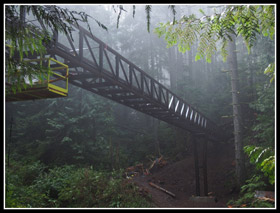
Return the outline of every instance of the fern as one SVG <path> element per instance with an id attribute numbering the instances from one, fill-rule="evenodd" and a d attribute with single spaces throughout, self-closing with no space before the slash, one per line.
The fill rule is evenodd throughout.
<path id="1" fill-rule="evenodd" d="M 274 81 L 275 77 L 275 65 L 276 64 L 272 63 L 268 65 L 264 72 L 264 74 L 268 75 L 270 78 L 270 83 L 272 83 Z"/>
<path id="2" fill-rule="evenodd" d="M 256 190 L 265 190 L 267 186 L 266 185 L 261 176 L 255 175 L 251 178 L 252 179 L 246 180 L 246 184 L 241 187 L 241 197 L 235 201 L 231 200 L 226 204 L 228 205 L 232 205 L 238 207 L 246 208 L 250 207 L 254 207 L 271 208 L 275 206 L 272 203 L 265 201 L 260 200 L 255 197 L 255 194 Z"/>
<path id="3" fill-rule="evenodd" d="M 250 157 L 250 162 L 256 165 L 257 169 L 261 170 L 264 174 L 264 175 L 268 177 L 269 179 L 270 184 L 274 184 L 275 182 L 275 159 L 274 152 L 271 148 L 267 147 L 269 148 L 257 147 L 252 145 L 250 146 L 245 146 L 244 149 L 245 153 Z"/>

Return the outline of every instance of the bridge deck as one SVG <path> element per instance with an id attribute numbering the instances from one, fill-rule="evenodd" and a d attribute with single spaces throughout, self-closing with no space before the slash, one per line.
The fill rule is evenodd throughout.
<path id="1" fill-rule="evenodd" d="M 73 26 L 75 29 L 73 37 L 78 39 L 72 41 L 70 37 L 66 35 L 60 34 L 54 32 L 53 35 L 54 42 L 48 47 L 48 54 L 52 57 L 63 62 L 69 66 L 69 83 L 87 90 L 144 113 L 183 129 L 196 133 L 207 133 L 209 139 L 220 140 L 225 136 L 225 131 L 220 129 L 217 125 L 187 102 L 179 97 L 163 85 L 134 64 L 121 55 L 81 26 Z M 42 28 L 46 29 L 43 23 L 39 21 Z"/>

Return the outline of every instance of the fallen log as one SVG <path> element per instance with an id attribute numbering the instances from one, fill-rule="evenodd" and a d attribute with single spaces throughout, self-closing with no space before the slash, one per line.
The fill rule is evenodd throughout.
<path id="1" fill-rule="evenodd" d="M 175 198 L 175 194 L 174 194 L 171 192 L 155 184 L 151 182 L 149 182 L 149 185 L 162 191 Z"/>
<path id="2" fill-rule="evenodd" d="M 267 197 L 258 197 L 257 199 L 264 201 L 268 201 L 274 203 L 275 203 L 275 200 Z"/>
<path id="3" fill-rule="evenodd" d="M 149 168 L 149 170 L 150 170 L 162 160 L 163 156 L 159 157 L 161 158 L 157 158 L 154 160 Z"/>
<path id="4" fill-rule="evenodd" d="M 255 191 L 255 193 L 254 197 L 259 198 L 270 198 L 271 200 L 275 200 L 275 192 L 273 191 Z"/>

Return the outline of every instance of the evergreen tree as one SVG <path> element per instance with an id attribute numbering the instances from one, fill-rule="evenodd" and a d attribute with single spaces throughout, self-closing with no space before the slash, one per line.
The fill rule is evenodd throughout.
<path id="1" fill-rule="evenodd" d="M 232 72 L 232 91 L 234 126 L 234 130 L 236 153 L 236 169 L 239 187 L 244 180 L 243 158 L 242 155 L 243 144 L 241 136 L 241 122 L 239 106 L 237 95 L 240 91 L 238 89 L 237 60 L 234 52 L 234 35 L 241 35 L 245 42 L 249 53 L 257 37 L 257 34 L 262 34 L 273 39 L 275 31 L 275 9 L 274 5 L 250 5 L 248 6 L 229 6 L 225 7 L 224 11 L 220 13 L 215 13 L 212 15 L 206 15 L 204 11 L 200 10 L 203 16 L 197 19 L 195 15 L 184 16 L 179 20 L 174 22 L 160 23 L 160 26 L 154 31 L 160 36 L 164 35 L 169 47 L 178 43 L 178 50 L 184 52 L 190 49 L 191 45 L 199 38 L 199 43 L 195 60 L 199 60 L 205 57 L 207 62 L 211 62 L 211 58 L 217 48 L 216 47 L 219 40 L 221 43 L 221 53 L 224 59 L 229 55 L 231 72 Z M 230 53 L 226 50 L 228 43 L 230 43 L 229 47 Z"/>

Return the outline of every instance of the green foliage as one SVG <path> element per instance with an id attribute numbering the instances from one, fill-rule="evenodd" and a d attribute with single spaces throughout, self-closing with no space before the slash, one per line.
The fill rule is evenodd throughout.
<path id="1" fill-rule="evenodd" d="M 104 172 L 115 165 L 118 157 L 119 167 L 134 166 L 136 161 L 143 163 L 147 156 L 154 153 L 154 129 L 150 119 L 132 109 L 118 110 L 113 103 L 86 91 L 69 85 L 69 98 L 32 101 L 12 103 L 7 103 L 6 115 L 13 114 L 16 122 L 13 128 L 13 146 L 11 146 L 11 158 L 17 160 L 17 163 L 10 162 L 15 168 L 7 172 L 7 184 L 8 188 L 6 205 L 12 207 L 77 207 L 81 206 L 110 207 L 149 207 L 140 196 L 136 186 L 123 182 L 117 173 Z M 210 16 L 201 19 L 201 25 L 197 25 L 194 16 L 184 17 L 184 20 L 160 25 L 158 29 L 159 36 L 167 36 L 169 46 L 175 45 L 175 39 L 181 52 L 188 50 L 200 39 L 202 40 L 196 55 L 196 60 L 200 60 L 204 57 L 213 64 L 188 62 L 185 54 L 181 59 L 177 53 L 165 51 L 165 44 L 149 35 L 154 48 L 149 52 L 149 43 L 144 40 L 149 38 L 139 34 L 139 23 L 145 24 L 146 13 L 139 20 L 130 27 L 125 15 L 123 22 L 125 30 L 112 35 L 112 39 L 117 46 L 137 64 L 153 72 L 160 82 L 169 83 L 162 76 L 170 67 L 169 52 L 176 64 L 176 68 L 170 70 L 170 76 L 174 72 L 181 82 L 176 82 L 178 95 L 191 103 L 212 119 L 216 119 L 223 115 L 230 115 L 230 92 L 229 75 L 219 72 L 224 66 L 218 55 L 213 55 L 213 51 L 220 49 L 226 57 L 226 43 L 231 40 L 226 34 L 232 33 L 231 28 L 233 19 L 230 19 L 230 13 Z M 264 85 L 263 76 L 257 76 L 255 72 L 262 70 L 274 59 L 271 53 L 271 40 L 261 37 L 257 42 L 263 45 L 253 56 L 254 48 L 252 48 L 252 76 L 259 85 L 252 84 L 252 89 L 257 89 L 258 100 L 250 104 L 257 117 L 251 119 L 253 126 L 248 127 L 254 131 L 249 143 L 256 142 L 255 147 L 271 147 L 261 155 L 258 161 L 261 169 L 269 175 L 273 164 L 274 156 L 265 156 L 273 150 L 274 134 L 274 85 Z M 184 134 L 175 133 L 174 128 L 169 126 L 166 122 L 161 122 L 158 131 L 158 139 L 161 153 L 166 157 L 176 155 L 178 151 L 185 151 L 188 139 Z M 243 61 L 244 67 L 240 76 L 242 87 L 248 86 L 248 61 L 243 52 L 238 63 Z M 250 191 L 252 198 L 254 188 L 259 190 L 265 186 L 254 186 L 247 183 L 248 187 L 243 193 Z M 272 64 L 266 71 L 267 77 L 272 77 Z M 29 159 L 30 166 L 19 161 Z M 243 45 L 237 37 L 237 45 Z M 182 77 L 179 70 L 182 64 Z M 261 182 L 266 180 L 263 174 Z M 176 28 L 180 23 L 183 28 Z M 191 77 L 190 66 L 193 72 Z M 135 10 L 131 11 L 133 17 Z M 243 16 L 247 17 L 245 11 Z M 222 32 L 217 35 L 218 30 Z M 219 36 L 223 39 L 217 40 Z M 6 127 L 11 126 L 7 123 Z M 200 28 L 202 33 L 200 37 Z M 93 165 L 94 169 L 89 166 Z"/>
<path id="2" fill-rule="evenodd" d="M 34 190 L 34 184 L 39 175 L 45 170 L 46 166 L 38 161 L 31 162 L 25 161 L 20 163 L 13 160 L 12 159 L 8 168 L 6 166 L 6 207 L 14 207 L 18 208 L 31 207 L 34 205 L 42 205 L 44 202 L 45 196 L 37 192 L 39 191 Z"/>
<path id="3" fill-rule="evenodd" d="M 275 160 L 274 151 L 270 148 L 257 147 L 252 145 L 253 146 L 245 146 L 244 149 L 245 153 L 250 157 L 250 162 L 256 165 L 256 168 L 262 171 L 266 177 L 267 176 L 269 179 L 269 183 L 273 185 L 275 182 Z"/>
<path id="4" fill-rule="evenodd" d="M 179 51 L 183 53 L 190 49 L 190 48 L 194 43 L 197 38 L 197 35 L 199 28 L 197 25 L 193 25 L 189 23 L 184 24 L 184 25 L 179 22 L 178 23 L 179 28 L 178 26 L 177 29 L 174 24 L 178 22 L 168 22 L 166 23 L 159 23 L 159 27 L 155 28 L 154 32 L 160 37 L 164 35 L 164 37 L 167 43 L 167 48 L 168 48 L 178 43 L 178 47 Z M 192 16 L 188 19 L 194 19 L 195 17 L 196 16 Z"/>
<path id="5" fill-rule="evenodd" d="M 256 116 L 255 121 L 251 128 L 253 135 L 251 141 L 254 141 L 255 145 L 248 145 L 244 147 L 244 151 L 249 157 L 251 163 L 256 167 L 257 171 L 261 171 L 264 176 L 268 178 L 269 184 L 274 185 L 275 183 L 275 152 L 274 148 L 275 142 L 275 116 L 274 89 L 274 85 L 270 83 L 266 83 L 268 78 L 266 78 L 263 86 L 257 86 L 257 93 L 258 97 L 255 102 L 250 103 L 250 107 L 255 110 L 254 116 Z"/>
<path id="6" fill-rule="evenodd" d="M 92 17 L 83 12 L 69 11 L 68 9 L 62 8 L 55 5 L 50 6 L 32 5 L 5 5 L 5 20 L 6 24 L 5 35 L 5 42 L 8 47 L 9 54 L 5 61 L 5 73 L 12 90 L 15 93 L 23 88 L 27 87 L 24 77 L 28 78 L 31 85 L 32 85 L 32 79 L 34 76 L 41 80 L 43 75 L 46 75 L 48 70 L 42 67 L 31 66 L 30 64 L 25 62 L 24 59 L 29 58 L 35 55 L 41 56 L 45 54 L 47 46 L 52 42 L 52 30 L 69 35 L 73 41 L 72 33 L 73 29 L 72 24 L 79 25 L 80 22 L 86 23 L 89 30 L 91 32 L 90 26 L 87 19 Z M 26 12 L 26 16 L 30 16 L 37 20 L 41 20 L 47 28 L 43 29 L 35 25 L 29 20 L 20 19 L 24 16 L 24 12 Z M 106 26 L 96 19 L 93 18 L 98 25 L 103 29 L 107 30 Z M 8 24 L 9 21 L 13 24 Z"/>
<path id="7" fill-rule="evenodd" d="M 257 6 L 257 9 L 259 17 L 260 23 L 260 27 L 261 31 L 264 36 L 269 36 L 272 41 L 274 39 L 275 31 L 275 9 L 274 5 L 260 5 L 262 6 Z"/>
<path id="8" fill-rule="evenodd" d="M 270 146 L 268 147 L 274 146 L 275 137 L 275 93 L 275 88 L 273 84 L 268 84 L 266 82 L 264 86 L 258 86 L 257 88 L 257 92 L 258 98 L 255 102 L 251 103 L 250 104 L 249 106 L 256 111 L 255 113 L 256 119 L 255 123 L 252 128 L 253 133 L 254 131 L 254 136 L 258 141 L 266 146 Z"/>
<path id="9" fill-rule="evenodd" d="M 241 192 L 242 196 L 237 200 L 235 201 L 231 200 L 226 204 L 240 207 L 251 208 L 273 208 L 274 206 L 272 203 L 265 201 L 260 200 L 255 197 L 255 194 L 256 190 L 264 190 L 266 189 L 266 185 L 261 176 L 254 175 L 251 179 L 250 179 L 246 181 L 246 184 L 241 187 Z"/>
<path id="10" fill-rule="evenodd" d="M 272 40 L 275 32 L 275 9 L 273 5 L 262 6 L 254 5 L 250 5 L 248 6 L 227 6 L 222 13 L 216 14 L 216 13 L 210 16 L 206 16 L 203 10 L 199 11 L 204 15 L 198 19 L 193 15 L 187 16 L 189 17 L 184 16 L 178 21 L 171 23 L 167 22 L 166 24 L 160 23 L 160 26 L 155 29 L 155 33 L 160 37 L 165 35 L 165 39 L 168 44 L 168 47 L 173 46 L 178 43 L 178 50 L 184 53 L 185 51 L 190 49 L 190 45 L 196 40 L 199 42 L 197 55 L 196 55 L 195 60 L 199 60 L 205 57 L 207 62 L 211 63 L 211 56 L 217 49 L 216 45 L 218 41 L 221 42 L 220 49 L 224 60 L 226 59 L 227 53 L 226 48 L 228 41 L 230 41 L 232 35 L 241 35 L 245 42 L 249 53 L 255 41 L 257 35 L 262 33 L 265 36 L 269 35 Z"/>
<path id="11" fill-rule="evenodd" d="M 60 208 L 64 207 L 81 208 L 86 207 L 90 208 L 95 207 L 149 207 L 150 205 L 148 198 L 143 197 L 136 186 L 123 180 L 121 175 L 123 171 L 105 172 L 94 170 L 93 167 L 85 168 L 79 168 L 69 165 L 51 168 L 45 171 L 41 170 L 42 164 L 36 163 L 30 166 L 27 164 L 23 164 L 13 161 L 13 167 L 9 168 L 6 178 L 6 186 L 8 190 L 6 194 L 6 208 L 54 208 L 52 207 Z M 31 168 L 41 172 L 34 174 L 33 182 L 27 183 L 16 169 L 16 167 Z M 24 174 L 24 169 L 22 175 L 27 176 L 30 174 Z"/>
<path id="12" fill-rule="evenodd" d="M 114 144 L 118 143 L 118 140 L 126 140 L 119 137 L 122 131 L 116 131 L 115 123 L 116 123 L 113 113 L 113 108 L 115 104 L 113 102 L 79 89 L 69 86 L 69 97 L 66 99 L 56 99 L 42 100 L 34 102 L 23 102 L 11 103 L 8 108 L 14 111 L 15 124 L 13 127 L 13 147 L 12 152 L 16 159 L 25 158 L 32 160 L 39 160 L 49 165 L 77 164 L 88 165 L 94 164 L 96 168 L 110 169 L 112 163 L 110 157 L 110 143 L 113 139 Z M 120 156 L 120 163 L 124 162 L 124 166 L 129 166 L 129 162 L 133 161 L 134 158 L 128 157 L 128 154 L 122 154 L 127 147 L 121 146 L 119 150 Z M 133 141 L 135 135 L 131 133 L 126 137 Z M 131 161 L 126 161 L 122 158 L 129 158 Z"/>
<path id="13" fill-rule="evenodd" d="M 244 147 L 244 152 L 249 156 L 250 162 L 257 169 L 252 172 L 253 178 L 249 179 L 246 184 L 241 188 L 243 195 L 235 204 L 240 205 L 245 203 L 247 207 L 274 207 L 273 204 L 266 201 L 262 201 L 254 197 L 255 191 L 258 190 L 266 190 L 274 186 L 275 182 L 275 155 L 274 146 L 275 140 L 274 136 L 275 134 L 275 130 L 274 126 L 275 120 L 274 107 L 275 109 L 274 96 L 274 85 L 270 83 L 267 83 L 268 78 L 264 78 L 264 85 L 257 85 L 256 89 L 258 97 L 255 101 L 249 104 L 250 108 L 254 110 L 255 120 L 251 128 L 253 135 L 250 140 L 252 144 L 252 140 L 255 145 L 248 145 Z M 263 73 L 261 76 L 264 77 Z"/>
<path id="14" fill-rule="evenodd" d="M 256 7 L 249 5 L 251 6 L 243 7 L 237 7 L 232 10 L 236 13 L 233 14 L 235 14 L 234 19 L 236 22 L 237 28 L 236 26 L 236 31 L 238 35 L 242 35 L 242 37 L 243 37 L 249 53 L 252 46 L 256 39 L 256 34 L 260 33 L 259 25 L 258 21 L 259 22 L 256 11 Z"/>
<path id="15" fill-rule="evenodd" d="M 275 77 L 275 65 L 276 64 L 272 63 L 268 65 L 264 72 L 264 74 L 265 74 L 270 77 L 270 83 L 272 83 L 274 81 Z"/>
<path id="16" fill-rule="evenodd" d="M 38 37 L 33 38 L 31 34 L 29 30 L 20 31 L 22 30 L 18 29 L 15 30 L 13 29 L 8 33 L 12 33 L 11 40 L 7 41 L 11 44 L 5 46 L 8 50 L 9 54 L 5 61 L 5 66 L 6 82 L 11 84 L 12 93 L 16 93 L 17 90 L 20 91 L 27 88 L 28 83 L 32 88 L 33 84 L 32 79 L 35 77 L 40 80 L 46 79 L 49 73 L 49 69 L 45 67 L 41 64 L 37 65 L 24 61 L 23 58 L 26 58 L 31 52 L 32 56 L 35 51 L 37 55 L 45 53 L 45 48 L 43 45 L 43 41 L 49 40 L 48 35 L 34 34 Z M 19 33 L 23 40 L 17 41 L 20 39 L 14 40 L 13 36 L 17 35 Z M 20 52 L 20 58 L 18 59 L 13 58 L 15 52 Z M 16 46 L 18 42 L 18 47 Z"/>

